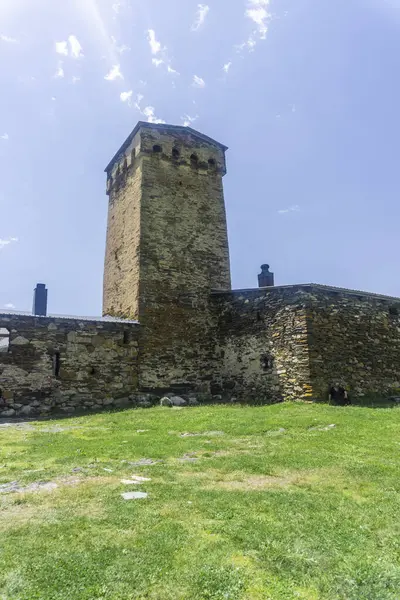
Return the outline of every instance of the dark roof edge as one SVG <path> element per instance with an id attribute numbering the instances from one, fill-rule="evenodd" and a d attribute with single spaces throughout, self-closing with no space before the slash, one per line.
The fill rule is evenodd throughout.
<path id="1" fill-rule="evenodd" d="M 46 315 L 34 315 L 30 312 L 25 311 L 9 310 L 0 309 L 0 317 L 28 317 L 38 319 L 46 319 L 82 321 L 101 323 L 118 323 L 125 324 L 140 325 L 140 321 L 107 316 L 103 317 L 89 316 L 65 315 L 50 314 Z"/>
<path id="2" fill-rule="evenodd" d="M 394 300 L 400 302 L 400 298 L 376 293 L 337 287 L 321 284 L 308 283 L 304 284 L 296 284 L 275 286 L 258 288 L 251 288 L 228 290 L 212 290 L 211 295 L 224 295 L 236 293 L 254 292 L 261 291 L 272 291 L 276 289 L 305 288 L 316 288 L 323 290 L 334 292 L 341 292 L 353 295 L 369 297 L 386 300 Z"/>
<path id="3" fill-rule="evenodd" d="M 212 138 L 193 129 L 182 125 L 156 124 L 140 121 L 139 121 L 133 130 L 105 168 L 107 174 L 117 159 L 121 154 L 130 144 L 137 133 L 141 128 L 158 129 L 162 129 L 167 128 L 172 129 L 175 131 L 180 131 L 189 132 L 193 135 L 202 139 L 205 141 L 213 143 L 222 148 L 224 152 L 228 150 L 228 147 L 218 142 Z"/>

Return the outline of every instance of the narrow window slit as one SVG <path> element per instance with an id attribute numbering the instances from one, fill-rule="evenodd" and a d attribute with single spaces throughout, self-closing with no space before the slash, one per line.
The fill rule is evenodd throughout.
<path id="1" fill-rule="evenodd" d="M 53 375 L 57 378 L 59 377 L 60 371 L 60 353 L 61 352 L 57 351 L 54 353 L 53 360 Z"/>

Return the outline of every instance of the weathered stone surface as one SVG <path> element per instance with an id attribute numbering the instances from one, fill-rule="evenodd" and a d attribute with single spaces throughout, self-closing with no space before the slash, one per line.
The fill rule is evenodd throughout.
<path id="1" fill-rule="evenodd" d="M 161 406 L 178 407 L 182 407 L 187 406 L 188 402 L 184 399 L 178 396 L 167 396 L 163 398 L 162 398 L 160 402 Z"/>
<path id="2" fill-rule="evenodd" d="M 140 492 L 136 491 L 137 492 L 126 492 L 121 494 L 124 500 L 144 499 L 147 498 L 148 494 L 144 492 Z"/>
<path id="3" fill-rule="evenodd" d="M 225 173 L 225 148 L 207 137 L 194 135 L 187 130 L 165 126 L 146 126 L 140 128 L 108 170 L 109 207 L 104 281 L 104 313 L 122 317 L 138 318 L 141 324 L 139 367 L 139 386 L 153 389 L 173 389 L 174 384 L 199 384 L 204 378 L 208 381 L 209 364 L 213 361 L 213 347 L 210 343 L 209 294 L 212 289 L 230 289 L 229 254 L 222 178 Z"/>
<path id="4" fill-rule="evenodd" d="M 0 314 L 0 327 L 10 330 L 10 343 L 9 352 L 0 354 L 0 387 L 1 391 L 0 416 L 12 416 L 9 411 L 16 410 L 16 415 L 27 416 L 59 411 L 70 413 L 76 409 L 89 408 L 100 411 L 105 406 L 112 406 L 115 402 L 109 398 L 114 396 L 128 396 L 137 390 L 138 380 L 137 356 L 138 325 L 120 322 L 93 321 L 68 318 L 58 318 Z M 124 405 L 131 405 L 128 399 Z"/>
<path id="5" fill-rule="evenodd" d="M 5 418 L 12 417 L 16 414 L 16 411 L 13 409 L 9 409 L 2 411 L 0 414 L 0 416 Z"/>

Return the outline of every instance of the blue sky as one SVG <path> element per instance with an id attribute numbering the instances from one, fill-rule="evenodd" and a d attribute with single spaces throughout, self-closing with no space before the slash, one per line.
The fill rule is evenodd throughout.
<path id="1" fill-rule="evenodd" d="M 400 52 L 400 0 L 338 0 L 334 3 L 315 0 L 206 0 L 203 4 L 189 0 L 4 0 L 0 3 L 0 156 L 1 160 L 0 215 L 0 306 L 30 311 L 34 284 L 40 281 L 49 285 L 49 311 L 64 314 L 101 314 L 102 279 L 107 207 L 104 167 L 139 120 L 161 120 L 175 124 L 186 123 L 230 147 L 225 188 L 234 287 L 256 287 L 260 263 L 269 262 L 276 275 L 276 284 L 316 282 L 400 296 L 398 258 L 400 122 L 399 118 L 400 90 L 398 63 Z"/>

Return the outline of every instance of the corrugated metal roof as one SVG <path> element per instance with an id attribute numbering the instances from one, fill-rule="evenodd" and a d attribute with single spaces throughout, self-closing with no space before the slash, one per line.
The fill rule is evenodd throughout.
<path id="1" fill-rule="evenodd" d="M 32 315 L 32 312 L 18 311 L 12 311 L 8 310 L 0 309 L 0 316 L 25 316 L 39 318 L 46 318 L 61 319 L 81 321 L 106 322 L 117 323 L 136 324 L 140 323 L 136 320 L 131 320 L 115 317 L 106 316 L 102 317 L 90 316 L 62 315 L 58 315 L 50 314 L 45 317 L 37 315 Z"/>

